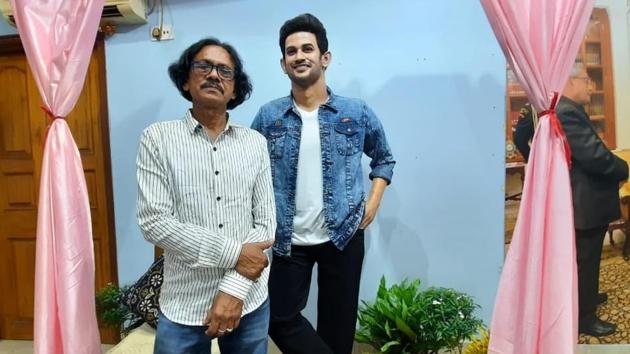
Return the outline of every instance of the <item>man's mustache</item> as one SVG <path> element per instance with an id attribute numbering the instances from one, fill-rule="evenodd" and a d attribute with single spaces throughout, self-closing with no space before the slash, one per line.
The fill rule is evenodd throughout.
<path id="1" fill-rule="evenodd" d="M 201 89 L 212 88 L 214 88 L 218 90 L 222 93 L 224 93 L 224 91 L 220 84 L 217 81 L 213 80 L 209 80 L 207 81 L 201 85 Z"/>
<path id="2" fill-rule="evenodd" d="M 293 68 L 297 67 L 301 65 L 308 65 L 306 66 L 310 67 L 312 66 L 311 62 L 306 59 L 302 59 L 295 62 L 292 66 Z"/>

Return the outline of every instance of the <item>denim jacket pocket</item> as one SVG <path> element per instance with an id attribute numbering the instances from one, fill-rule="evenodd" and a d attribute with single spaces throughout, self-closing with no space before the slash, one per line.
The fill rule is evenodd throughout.
<path id="1" fill-rule="evenodd" d="M 355 122 L 342 122 L 334 124 L 335 136 L 335 145 L 337 146 L 338 152 L 342 155 L 349 156 L 358 153 L 360 150 L 360 140 L 361 134 L 359 134 L 359 125 Z"/>
<path id="2" fill-rule="evenodd" d="M 285 142 L 287 134 L 287 128 L 283 127 L 273 127 L 269 129 L 269 133 L 267 134 L 268 146 L 269 153 L 271 159 L 279 159 L 283 157 L 284 149 Z"/>

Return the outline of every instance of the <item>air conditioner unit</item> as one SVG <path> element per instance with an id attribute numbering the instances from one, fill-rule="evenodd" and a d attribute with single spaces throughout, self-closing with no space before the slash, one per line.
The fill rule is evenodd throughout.
<path id="1" fill-rule="evenodd" d="M 101 22 L 109 22 L 120 25 L 135 24 L 142 24 L 147 22 L 146 7 L 146 0 L 105 0 L 105 4 L 102 12 Z M 15 19 L 10 4 L 10 0 L 0 0 L 0 10 L 2 13 L 4 19 L 11 25 L 15 27 Z"/>

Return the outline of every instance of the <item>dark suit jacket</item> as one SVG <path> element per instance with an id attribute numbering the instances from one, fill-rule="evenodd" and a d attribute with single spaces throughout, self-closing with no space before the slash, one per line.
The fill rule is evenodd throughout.
<path id="1" fill-rule="evenodd" d="M 598 136 L 583 106 L 563 96 L 556 107 L 556 112 L 567 137 L 570 147 L 572 159 L 572 167 L 570 171 L 576 229 L 588 229 L 598 227 L 607 226 L 610 222 L 620 218 L 619 182 L 628 179 L 628 166 L 626 162 L 612 153 Z"/>
<path id="2" fill-rule="evenodd" d="M 563 96 L 556 107 L 556 112 L 567 137 L 572 155 L 572 168 L 570 172 L 573 200 L 575 224 L 575 229 L 588 229 L 605 226 L 620 217 L 619 198 L 619 182 L 628 178 L 628 166 L 626 162 L 612 153 L 598 136 L 583 106 Z M 525 106 L 522 111 L 514 131 L 513 138 L 516 146 L 527 160 L 529 156 L 529 147 L 528 142 L 533 137 L 534 131 L 533 121 L 530 106 Z"/>

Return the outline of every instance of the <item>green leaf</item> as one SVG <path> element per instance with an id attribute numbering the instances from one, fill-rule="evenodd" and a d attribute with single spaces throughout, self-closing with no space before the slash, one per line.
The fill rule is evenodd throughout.
<path id="1" fill-rule="evenodd" d="M 104 325 L 116 328 L 117 327 L 121 327 L 131 314 L 130 310 L 122 303 L 121 299 L 123 294 L 127 287 L 119 287 L 115 284 L 109 283 L 108 285 L 98 291 L 95 295 L 95 300 L 98 320 Z"/>
<path id="2" fill-rule="evenodd" d="M 380 281 L 379 290 L 378 288 L 377 298 L 382 298 L 386 297 L 387 293 L 385 278 L 386 277 L 382 276 Z"/>
<path id="3" fill-rule="evenodd" d="M 403 321 L 399 318 L 396 318 L 396 324 L 397 328 L 413 341 L 415 341 L 417 337 L 413 330 Z"/>
<path id="4" fill-rule="evenodd" d="M 386 335 L 387 333 L 387 337 L 391 338 L 391 328 L 389 324 L 389 321 L 386 321 L 385 324 L 384 328 L 385 330 Z"/>
<path id="5" fill-rule="evenodd" d="M 391 347 L 396 346 L 400 346 L 400 343 L 397 341 L 391 341 L 386 343 L 380 348 L 380 350 L 383 354 L 384 353 L 388 351 Z"/>

